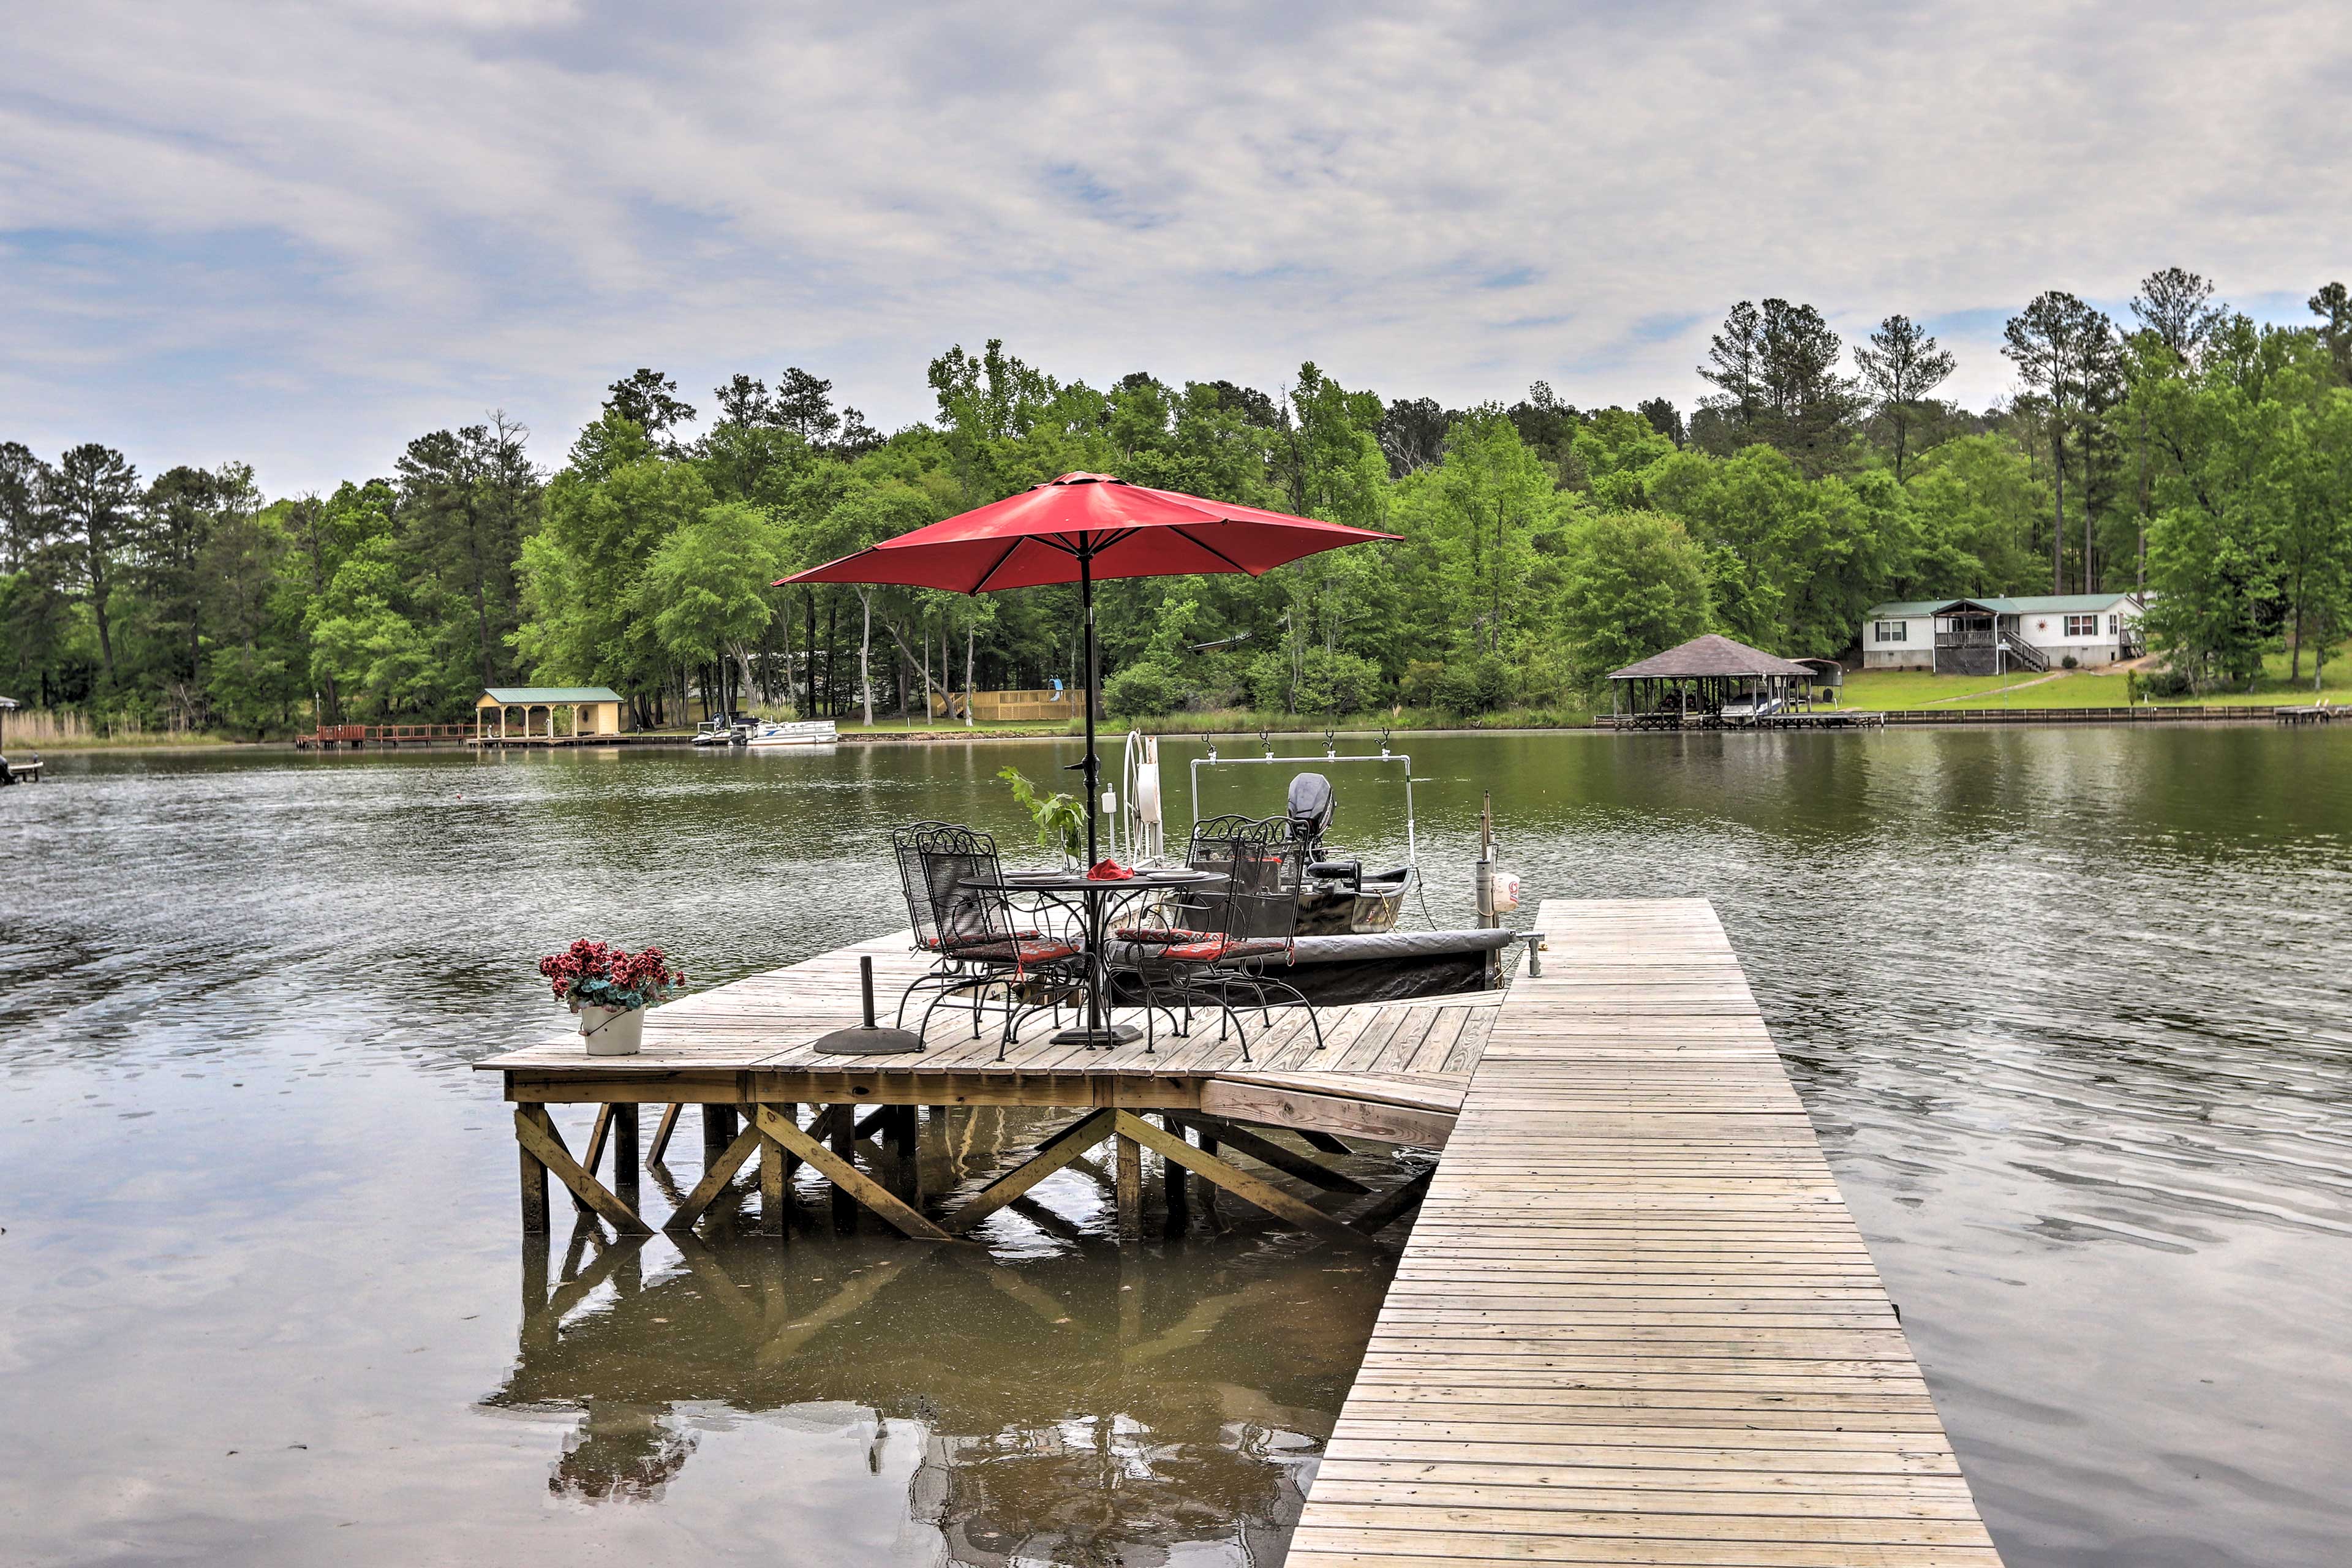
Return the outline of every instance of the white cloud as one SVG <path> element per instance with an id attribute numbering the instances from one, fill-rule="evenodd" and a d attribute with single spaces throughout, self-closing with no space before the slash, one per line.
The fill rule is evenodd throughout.
<path id="1" fill-rule="evenodd" d="M 1102 380 L 1136 368 L 1276 385 L 1309 355 L 1347 384 L 1457 402 L 1514 395 L 1539 375 L 1578 402 L 1691 397 L 1705 333 L 1734 299 L 1776 293 L 1817 303 L 1853 337 L 1887 310 L 1962 321 L 1960 395 L 1983 401 L 2004 385 L 1997 319 L 2043 287 L 2119 301 L 2151 267 L 2194 266 L 2238 300 L 2296 299 L 2339 272 L 2347 158 L 2336 123 L 2352 71 L 2352 26 L 2334 5 L 1907 7 L 941 7 L 826 12 L 473 0 L 337 8 L 183 0 L 172 6 L 86 5 L 26 12 L 0 66 L 0 305 L 13 327 L 0 369 L 0 433 L 48 447 L 91 437 L 130 444 L 142 465 L 249 456 L 276 489 L 384 469 L 405 437 L 503 405 L 536 426 L 551 460 L 614 374 L 657 363 L 697 396 L 728 372 L 809 365 L 886 426 L 929 414 L 921 367 L 948 342 L 995 336 L 1056 374 Z"/>

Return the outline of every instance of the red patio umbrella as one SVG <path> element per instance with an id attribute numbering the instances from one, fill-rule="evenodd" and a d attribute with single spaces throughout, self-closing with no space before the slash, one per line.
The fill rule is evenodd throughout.
<path id="1" fill-rule="evenodd" d="M 1088 864 L 1096 862 L 1099 773 L 1093 707 L 1097 671 L 1092 585 L 1097 580 L 1236 572 L 1255 576 L 1300 557 L 1338 547 L 1399 536 L 1129 483 L 1108 474 L 1069 473 L 1003 500 L 904 534 L 776 584 L 835 583 L 929 587 L 969 594 L 1076 582 L 1081 587 L 1085 641 L 1085 776 Z"/>

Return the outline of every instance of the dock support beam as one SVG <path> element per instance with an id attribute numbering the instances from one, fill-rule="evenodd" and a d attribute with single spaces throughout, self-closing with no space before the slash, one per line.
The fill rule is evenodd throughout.
<path id="1" fill-rule="evenodd" d="M 534 1159 L 541 1168 L 540 1215 L 544 1229 L 544 1177 L 551 1173 L 564 1184 L 582 1205 L 625 1235 L 644 1233 L 648 1228 L 631 1205 L 625 1204 L 571 1156 L 544 1103 L 517 1104 L 513 1115 L 517 1137 L 526 1159 Z M 526 1225 L 530 1223 L 531 1177 L 525 1168 Z"/>
<path id="2" fill-rule="evenodd" d="M 664 1163 L 668 1145 L 683 1109 L 682 1101 L 667 1103 L 659 1120 L 646 1159 L 648 1163 L 658 1165 Z"/>
<path id="3" fill-rule="evenodd" d="M 1250 1203 L 1322 1239 L 1353 1247 L 1371 1246 L 1370 1238 L 1306 1202 L 1191 1145 L 1129 1111 L 1115 1111 L 1115 1130 L 1120 1134 L 1122 1166 L 1129 1145 L 1144 1145 Z"/>
<path id="4" fill-rule="evenodd" d="M 1216 1186 L 1202 1177 L 1192 1174 L 1188 1171 L 1185 1180 L 1196 1187 L 1202 1212 L 1213 1229 L 1221 1233 L 1228 1229 L 1218 1211 L 1218 1195 Z M 1212 1157 L 1220 1156 L 1221 1145 L 1218 1138 L 1205 1127 L 1196 1129 L 1198 1146 L 1202 1153 Z"/>
<path id="5" fill-rule="evenodd" d="M 836 1210 L 845 1203 L 853 1215 L 861 1203 L 912 1239 L 950 1241 L 950 1234 L 856 1168 L 852 1159 L 825 1148 L 772 1106 L 752 1106 L 755 1129 L 762 1135 L 774 1139 L 816 1169 L 835 1184 Z M 833 1126 L 835 1142 L 855 1142 L 853 1114 L 837 1114 Z"/>

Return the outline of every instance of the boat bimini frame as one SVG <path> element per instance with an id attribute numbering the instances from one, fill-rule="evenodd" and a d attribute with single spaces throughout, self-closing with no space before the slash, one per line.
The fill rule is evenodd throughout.
<path id="1" fill-rule="evenodd" d="M 1131 730 L 1123 743 L 1120 792 L 1103 804 L 1114 816 L 1114 843 L 1123 843 L 1129 859 L 1149 862 L 1165 854 L 1164 804 L 1158 754 L 1159 740 Z M 1403 790 L 1407 865 L 1416 881 L 1419 876 L 1411 756 L 1391 747 L 1390 731 L 1381 731 L 1378 754 L 1341 754 L 1338 752 L 1336 731 L 1326 731 L 1322 755 L 1277 755 L 1269 731 L 1258 733 L 1263 755 L 1221 756 L 1215 733 L 1203 735 L 1207 753 L 1190 762 L 1192 820 L 1199 821 L 1201 769 L 1223 766 L 1344 763 L 1397 767 Z"/>
<path id="2" fill-rule="evenodd" d="M 1264 755 L 1220 757 L 1215 735 L 1205 736 L 1206 755 L 1191 760 L 1192 801 L 1194 821 L 1200 820 L 1199 804 L 1201 770 L 1205 767 L 1314 763 L 1344 763 L 1398 766 L 1404 795 L 1407 867 L 1415 881 L 1419 879 L 1416 835 L 1410 755 L 1391 749 L 1389 731 L 1381 733 L 1379 754 L 1342 755 L 1338 752 L 1336 731 L 1326 731 L 1323 755 L 1276 755 L 1270 733 L 1262 731 L 1258 738 Z"/>

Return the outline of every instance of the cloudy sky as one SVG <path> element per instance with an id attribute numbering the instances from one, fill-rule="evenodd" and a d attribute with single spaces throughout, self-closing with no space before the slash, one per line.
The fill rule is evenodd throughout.
<path id="1" fill-rule="evenodd" d="M 2191 266 L 2259 318 L 2296 321 L 2316 284 L 2352 273 L 2352 8 L 2340 4 L 1651 5 L 646 5 L 639 0 L 173 0 L 17 6 L 0 60 L 0 434 L 48 452 L 86 438 L 122 446 L 143 468 L 245 458 L 275 494 L 385 470 L 407 437 L 503 407 L 529 424 L 551 463 L 616 374 L 659 365 L 700 405 L 725 374 L 810 366 L 886 429 L 930 415 L 923 366 L 944 346 L 993 337 L 1057 375 L 1102 383 L 1130 370 L 1280 386 L 1302 359 L 1384 395 L 1509 400 L 1539 377 L 1580 405 L 1695 395 L 1706 332 L 1736 299 L 1777 294 L 1818 304 L 1853 342 L 1889 310 L 1926 320 L 1962 357 L 1955 392 L 1974 404 L 2005 390 L 1999 323 L 2036 290 L 2063 287 L 2117 311 L 2152 267 Z"/>

